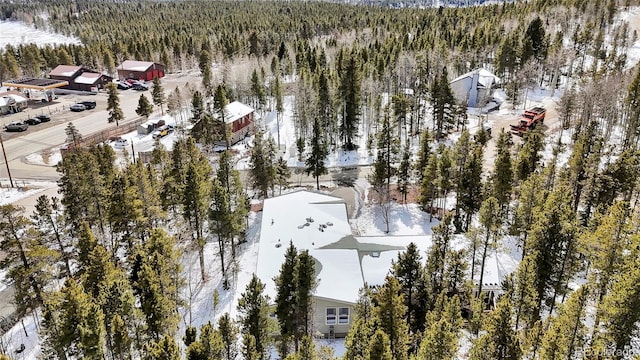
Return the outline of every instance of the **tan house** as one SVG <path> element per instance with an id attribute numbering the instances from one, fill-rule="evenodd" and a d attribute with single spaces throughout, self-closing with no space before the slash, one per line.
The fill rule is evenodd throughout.
<path id="1" fill-rule="evenodd" d="M 278 276 L 288 246 L 291 241 L 298 251 L 308 250 L 315 262 L 317 285 L 313 294 L 313 322 L 314 332 L 318 337 L 337 338 L 346 336 L 353 322 L 354 306 L 363 287 L 383 285 L 385 278 L 389 273 L 393 260 L 413 242 L 424 257 L 432 242 L 432 235 L 402 236 L 353 236 L 348 219 L 346 205 L 341 198 L 312 191 L 301 190 L 264 200 L 256 274 L 265 285 L 265 293 L 272 301 L 277 297 L 274 278 Z M 502 284 L 505 277 L 517 268 L 518 263 L 511 254 L 500 251 L 493 251 L 488 254 L 483 277 L 483 292 L 488 310 L 493 307 L 496 298 L 503 293 Z M 455 236 L 451 246 L 458 249 L 469 245 L 464 236 Z M 474 278 L 477 286 L 478 274 Z"/>
<path id="2" fill-rule="evenodd" d="M 315 334 L 328 338 L 346 336 L 352 323 L 354 306 L 358 299 L 360 289 L 366 286 L 382 285 L 391 265 L 393 259 L 411 243 L 415 243 L 421 251 L 425 251 L 431 243 L 431 236 L 353 236 L 348 219 L 345 201 L 337 197 L 310 191 L 298 191 L 264 200 L 257 268 L 257 275 L 265 285 L 265 292 L 273 302 L 276 296 L 276 288 L 273 279 L 278 276 L 285 252 L 291 241 L 299 251 L 308 250 L 316 265 L 317 286 L 314 292 L 314 309 L 313 324 Z"/>

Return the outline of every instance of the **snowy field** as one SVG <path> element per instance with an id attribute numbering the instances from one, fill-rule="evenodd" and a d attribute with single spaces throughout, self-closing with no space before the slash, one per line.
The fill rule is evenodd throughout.
<path id="1" fill-rule="evenodd" d="M 8 44 L 15 46 L 22 44 L 35 43 L 41 46 L 49 44 L 79 44 L 81 43 L 79 39 L 70 37 L 60 34 L 53 33 L 37 29 L 22 22 L 16 21 L 0 21 L 0 47 L 4 48 Z"/>

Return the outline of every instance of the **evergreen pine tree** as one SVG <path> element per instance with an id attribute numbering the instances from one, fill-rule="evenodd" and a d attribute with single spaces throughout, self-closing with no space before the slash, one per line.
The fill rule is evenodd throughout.
<path id="1" fill-rule="evenodd" d="M 226 119 L 230 116 L 226 114 L 227 110 L 228 101 L 226 89 L 224 84 L 219 84 L 215 90 L 213 102 L 214 112 L 217 117 L 217 127 L 219 128 L 217 132 L 219 136 L 225 143 L 228 150 L 231 144 L 232 136 L 230 127 L 226 123 Z"/>
<path id="2" fill-rule="evenodd" d="M 617 360 L 623 359 L 625 351 L 629 346 L 632 338 L 637 332 L 639 328 L 638 324 L 640 320 L 640 289 L 637 285 L 640 281 L 640 260 L 636 249 L 635 253 L 627 258 L 624 265 L 621 273 L 615 276 L 612 280 L 613 287 L 598 306 L 598 312 L 601 313 L 602 324 L 605 330 L 598 333 L 594 342 L 597 344 L 596 348 L 609 349 L 614 349 L 613 358 Z"/>
<path id="3" fill-rule="evenodd" d="M 482 190 L 482 176 L 483 152 L 482 147 L 476 146 L 472 151 L 469 158 L 465 162 L 458 177 L 457 199 L 460 209 L 464 214 L 464 222 L 462 227 L 464 231 L 468 231 L 473 215 L 477 213 L 480 209 L 483 195 Z"/>
<path id="4" fill-rule="evenodd" d="M 178 289 L 181 283 L 180 276 L 181 267 L 179 253 L 176 249 L 175 242 L 173 238 L 160 229 L 152 229 L 150 238 L 144 245 L 144 249 L 140 250 L 137 255 L 141 258 L 140 270 L 138 272 L 135 287 L 139 295 L 140 307 L 146 319 L 146 332 L 149 337 L 157 341 L 166 335 L 172 335 L 177 328 L 178 320 L 178 315 L 175 310 L 179 301 L 178 294 Z"/>
<path id="5" fill-rule="evenodd" d="M 238 354 L 237 341 L 239 330 L 236 324 L 232 320 L 229 313 L 224 313 L 218 320 L 218 327 L 222 341 L 223 347 L 223 353 L 222 360 L 235 360 Z"/>
<path id="6" fill-rule="evenodd" d="M 417 184 L 422 184 L 425 171 L 429 163 L 432 154 L 431 147 L 431 133 L 426 128 L 422 133 L 420 141 L 420 148 L 418 154 L 418 158 L 415 164 L 415 171 L 417 179 Z"/>
<path id="7" fill-rule="evenodd" d="M 296 328 L 294 334 L 294 339 L 296 343 L 296 349 L 298 349 L 298 344 L 300 340 L 306 336 L 311 336 L 313 328 L 312 326 L 313 310 L 312 295 L 317 284 L 315 270 L 315 262 L 307 249 L 298 254 L 295 266 L 295 310 Z"/>
<path id="8" fill-rule="evenodd" d="M 279 187 L 280 193 L 281 194 L 283 188 L 287 188 L 289 179 L 291 175 L 291 171 L 288 166 L 286 161 L 281 157 L 279 157 L 277 162 L 275 166 L 276 177 L 275 182 Z"/>
<path id="9" fill-rule="evenodd" d="M 61 324 L 57 338 L 56 343 L 60 346 L 66 349 L 69 355 L 76 356 L 83 358 L 99 360 L 103 357 L 105 334 L 103 314 L 99 306 L 92 301 L 91 297 L 84 292 L 79 284 L 74 279 L 68 279 L 61 291 L 62 301 L 60 305 L 60 318 Z"/>
<path id="10" fill-rule="evenodd" d="M 427 258 L 424 272 L 427 278 L 427 292 L 428 296 L 427 303 L 427 310 L 432 309 L 434 305 L 437 295 L 441 293 L 446 287 L 445 281 L 446 265 L 452 239 L 453 235 L 453 229 L 451 225 L 451 217 L 446 215 L 442 222 L 437 226 L 433 228 L 433 243 L 429 250 Z"/>
<path id="11" fill-rule="evenodd" d="M 211 94 L 212 84 L 212 68 L 211 70 L 212 60 L 209 51 L 204 50 L 200 52 L 199 63 L 199 68 L 201 72 L 202 78 L 202 84 L 208 94 Z"/>
<path id="12" fill-rule="evenodd" d="M 513 171 L 511 159 L 510 147 L 508 139 L 509 134 L 502 130 L 496 142 L 496 157 L 494 163 L 494 170 L 491 178 L 493 190 L 493 197 L 495 197 L 498 202 L 501 211 L 504 211 L 510 199 L 513 180 Z"/>
<path id="13" fill-rule="evenodd" d="M 36 230 L 30 226 L 30 222 L 23 214 L 24 208 L 12 204 L 0 205 L 0 249 L 4 255 L 0 265 L 1 269 L 7 271 L 7 277 L 11 282 L 15 291 L 14 296 L 16 300 L 17 310 L 20 315 L 24 315 L 27 311 L 35 309 L 44 302 L 44 289 L 48 284 L 52 277 L 53 270 L 50 266 L 59 255 L 43 246 Z"/>
<path id="14" fill-rule="evenodd" d="M 153 106 L 149 101 L 147 97 L 143 94 L 141 94 L 139 98 L 138 105 L 135 111 L 140 116 L 147 118 L 150 116 L 153 111 Z"/>
<path id="15" fill-rule="evenodd" d="M 361 111 L 360 107 L 362 102 L 361 95 L 361 87 L 362 77 L 359 60 L 359 56 L 356 49 L 353 49 L 351 53 L 344 62 L 345 62 L 341 76 L 340 93 L 343 100 L 343 110 L 341 118 L 340 131 L 345 150 L 354 150 L 358 147 L 353 141 L 357 135 L 359 124 Z"/>
<path id="16" fill-rule="evenodd" d="M 537 253 L 529 254 L 522 260 L 517 269 L 513 278 L 512 294 L 510 294 L 514 304 L 518 304 L 515 310 L 515 323 L 516 329 L 520 329 L 520 322 L 522 321 L 526 324 L 528 328 L 532 328 L 538 319 L 537 315 L 535 311 L 539 300 L 535 282 L 536 265 L 535 261 Z"/>
<path id="17" fill-rule="evenodd" d="M 382 329 L 377 329 L 371 338 L 369 346 L 370 347 L 368 360 L 388 360 L 397 359 L 393 355 L 389 337 Z"/>
<path id="18" fill-rule="evenodd" d="M 75 126 L 74 126 L 72 122 L 69 122 L 66 127 L 65 130 L 66 137 L 66 141 L 72 143 L 75 147 L 79 147 L 81 145 L 82 141 L 82 136 Z"/>
<path id="19" fill-rule="evenodd" d="M 279 76 L 276 75 L 273 88 L 273 96 L 276 102 L 276 107 L 275 107 L 277 114 L 276 113 L 277 131 L 277 144 L 279 148 L 281 144 L 280 139 L 280 123 L 283 110 L 284 112 L 283 97 L 283 91 Z"/>
<path id="20" fill-rule="evenodd" d="M 462 323 L 462 319 L 460 311 L 460 302 L 457 295 L 447 299 L 445 291 L 438 296 L 435 308 L 427 316 L 427 326 L 417 355 L 420 360 L 439 360 L 452 359 L 456 358 L 457 353 L 459 333 Z"/>
<path id="21" fill-rule="evenodd" d="M 221 359 L 224 347 L 220 333 L 216 330 L 210 322 L 201 326 L 199 339 L 188 346 L 187 353 L 187 360 L 198 360 Z"/>
<path id="22" fill-rule="evenodd" d="M 268 317 L 269 310 L 268 306 L 269 298 L 263 294 L 264 289 L 264 285 L 254 274 L 238 302 L 239 323 L 245 339 L 243 350 L 244 360 L 249 359 L 264 360 L 269 343 L 268 328 Z"/>
<path id="23" fill-rule="evenodd" d="M 373 334 L 373 330 L 371 322 L 361 318 L 358 318 L 353 321 L 345 340 L 345 347 L 344 360 L 369 360 L 370 346 L 370 341 Z"/>
<path id="24" fill-rule="evenodd" d="M 35 225 L 41 233 L 42 238 L 50 249 L 54 249 L 59 253 L 64 269 L 64 274 L 68 276 L 72 276 L 70 261 L 72 255 L 69 246 L 71 241 L 66 234 L 62 209 L 57 198 L 50 198 L 45 195 L 41 195 L 36 201 L 35 210 L 32 216 Z"/>
<path id="25" fill-rule="evenodd" d="M 316 178 L 316 182 L 317 190 L 320 190 L 319 185 L 319 177 L 329 172 L 325 165 L 326 156 L 329 154 L 325 143 L 324 137 L 320 123 L 320 121 L 316 118 L 313 124 L 312 136 L 310 141 L 311 151 L 306 160 L 306 169 L 307 175 L 311 175 Z"/>
<path id="26" fill-rule="evenodd" d="M 456 101 L 450 86 L 449 83 L 446 67 L 443 67 L 441 72 L 432 83 L 431 94 L 432 111 L 433 117 L 435 138 L 439 140 L 443 138 L 448 131 L 452 128 L 455 123 L 455 117 Z"/>
<path id="27" fill-rule="evenodd" d="M 406 144 L 404 151 L 403 149 L 402 158 L 397 172 L 398 182 L 397 186 L 398 188 L 398 192 L 402 195 L 404 204 L 407 202 L 407 196 L 409 192 L 411 184 L 411 155 L 410 151 L 409 144 Z"/>
<path id="28" fill-rule="evenodd" d="M 438 168 L 438 158 L 436 154 L 432 153 L 427 164 L 427 166 L 424 170 L 422 180 L 420 187 L 419 203 L 423 209 L 429 212 L 431 222 L 433 215 L 433 204 L 436 194 L 438 174 L 437 172 Z"/>
<path id="29" fill-rule="evenodd" d="M 542 134 L 539 129 L 536 129 L 527 133 L 524 144 L 516 156 L 515 167 L 515 177 L 520 181 L 526 180 L 537 168 L 541 159 L 541 155 L 539 153 L 543 148 Z"/>
<path id="30" fill-rule="evenodd" d="M 521 351 L 517 335 L 513 328 L 511 308 L 511 303 L 508 297 L 504 296 L 499 300 L 495 310 L 489 314 L 485 326 L 486 333 L 479 338 L 472 346 L 469 359 L 473 360 L 519 360 L 521 357 Z"/>
<path id="31" fill-rule="evenodd" d="M 376 158 L 373 165 L 373 170 L 369 176 L 369 180 L 378 197 L 378 203 L 381 208 L 382 216 L 386 226 L 386 234 L 389 230 L 391 200 L 390 185 L 391 177 L 395 175 L 396 170 L 394 167 L 397 155 L 397 142 L 393 136 L 390 121 L 389 109 L 387 106 L 386 113 L 382 119 L 381 127 L 377 135 L 377 149 Z"/>
<path id="32" fill-rule="evenodd" d="M 273 167 L 273 162 L 269 153 L 267 144 L 263 143 L 263 137 L 262 133 L 257 133 L 255 136 L 254 145 L 251 150 L 250 159 L 250 167 L 249 171 L 250 175 L 250 182 L 253 188 L 257 190 L 261 196 L 266 198 L 268 195 L 268 190 L 272 187 L 274 170 Z"/>
<path id="33" fill-rule="evenodd" d="M 534 222 L 534 216 L 542 205 L 544 194 L 543 188 L 544 184 L 541 174 L 533 174 L 526 179 L 520 186 L 520 192 L 512 226 L 512 230 L 515 234 L 520 236 L 523 252 L 522 257 L 526 257 L 528 249 L 527 238 L 530 230 Z"/>
<path id="34" fill-rule="evenodd" d="M 120 106 L 119 97 L 118 97 L 116 84 L 112 82 L 106 86 L 108 94 L 107 105 L 107 110 L 109 114 L 108 121 L 110 123 L 115 122 L 118 127 L 120 121 L 124 120 L 124 114 Z"/>
<path id="35" fill-rule="evenodd" d="M 145 360 L 181 360 L 180 349 L 178 345 L 173 337 L 169 335 L 166 335 L 156 342 L 152 342 L 146 345 L 144 349 L 142 359 Z"/>
<path id="36" fill-rule="evenodd" d="M 202 93 L 198 91 L 194 91 L 192 96 L 191 103 L 192 117 L 191 121 L 194 125 L 201 121 L 204 112 L 204 102 Z"/>
<path id="37" fill-rule="evenodd" d="M 588 296 L 588 292 L 585 285 L 571 294 L 566 303 L 561 306 L 558 310 L 558 314 L 550 320 L 550 324 L 541 341 L 540 357 L 543 359 L 555 359 L 564 358 L 569 359 L 573 357 L 579 349 L 583 349 L 585 342 L 585 326 L 584 322 Z"/>
<path id="38" fill-rule="evenodd" d="M 397 259 L 392 262 L 391 273 L 395 279 L 397 279 L 401 286 L 405 305 L 407 309 L 405 316 L 409 329 L 412 334 L 416 334 L 424 330 L 424 322 L 426 314 L 426 305 L 427 297 L 425 283 L 425 273 L 423 263 L 417 247 L 414 243 L 410 243 L 405 251 L 399 253 Z"/>
<path id="39" fill-rule="evenodd" d="M 153 79 L 152 96 L 153 104 L 161 107 L 161 114 L 164 115 L 164 109 L 163 107 L 166 101 L 166 97 L 165 95 L 163 86 L 162 86 L 160 78 L 156 76 Z"/>
<path id="40" fill-rule="evenodd" d="M 274 280 L 276 285 L 275 312 L 280 328 L 280 335 L 282 344 L 278 346 L 281 351 L 280 356 L 283 358 L 287 356 L 291 339 L 296 335 L 296 292 L 295 271 L 297 263 L 297 250 L 291 241 L 286 251 L 284 262 L 282 263 L 279 275 Z"/>
<path id="41" fill-rule="evenodd" d="M 261 78 L 260 78 L 256 69 L 254 69 L 251 75 L 251 79 L 250 79 L 252 95 L 254 95 L 256 108 L 261 109 L 266 103 L 266 92 Z"/>
<path id="42" fill-rule="evenodd" d="M 373 310 L 378 327 L 378 331 L 382 331 L 388 338 L 393 359 L 404 360 L 408 359 L 408 352 L 409 336 L 408 332 L 409 328 L 404 318 L 407 310 L 401 290 L 401 285 L 394 277 L 387 276 L 384 284 L 375 294 L 376 305 Z M 372 339 L 376 339 L 376 333 Z M 373 350 L 371 355 L 373 359 Z M 375 342 L 372 346 L 376 346 Z"/>
<path id="43" fill-rule="evenodd" d="M 493 197 L 490 197 L 483 202 L 480 211 L 480 222 L 483 226 L 484 238 L 482 248 L 483 249 L 477 295 L 482 298 L 482 291 L 484 272 L 487 253 L 495 240 L 502 224 L 502 220 L 499 215 L 499 203 L 497 199 Z"/>
<path id="44" fill-rule="evenodd" d="M 629 238 L 631 230 L 628 220 L 629 212 L 628 204 L 626 202 L 618 201 L 611 206 L 607 214 L 603 216 L 594 218 L 592 221 L 598 225 L 594 230 L 585 232 L 580 239 L 583 244 L 581 247 L 584 248 L 592 269 L 591 274 L 591 280 L 594 284 L 593 289 L 596 301 L 599 304 L 607 293 L 611 290 L 613 278 L 623 270 L 624 260 L 625 259 L 624 252 L 630 247 L 630 240 Z M 600 314 L 597 310 L 594 322 L 594 328 L 598 328 L 600 320 Z"/>
<path id="45" fill-rule="evenodd" d="M 77 248 L 78 273 L 82 274 L 90 265 L 90 256 L 91 252 L 98 244 L 97 240 L 92 230 L 87 222 L 82 222 L 78 233 L 76 246 Z"/>

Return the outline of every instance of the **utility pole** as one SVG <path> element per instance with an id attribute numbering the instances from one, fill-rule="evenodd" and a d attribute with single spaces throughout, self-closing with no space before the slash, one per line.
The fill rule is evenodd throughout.
<path id="1" fill-rule="evenodd" d="M 2 137 L 1 133 L 0 135 L 0 143 L 2 150 L 3 155 L 7 171 L 10 182 L 11 187 L 14 188 L 14 185 L 10 171 L 10 170 L 6 154 Z"/>

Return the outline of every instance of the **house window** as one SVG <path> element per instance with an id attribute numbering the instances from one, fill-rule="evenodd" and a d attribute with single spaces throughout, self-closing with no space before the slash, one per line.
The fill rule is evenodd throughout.
<path id="1" fill-rule="evenodd" d="M 329 325 L 334 325 L 337 323 L 336 320 L 337 311 L 336 308 L 326 308 L 326 324 Z"/>
<path id="2" fill-rule="evenodd" d="M 341 324 L 348 324 L 349 322 L 349 308 L 339 308 L 339 314 L 338 323 Z"/>

